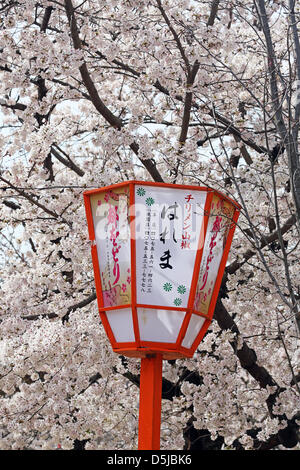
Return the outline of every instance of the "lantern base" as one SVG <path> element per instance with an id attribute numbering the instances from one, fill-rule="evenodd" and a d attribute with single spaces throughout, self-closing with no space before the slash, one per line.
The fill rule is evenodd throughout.
<path id="1" fill-rule="evenodd" d="M 195 351 L 186 350 L 188 351 L 168 350 L 160 350 L 153 348 L 140 347 L 142 348 L 123 348 L 113 348 L 113 351 L 118 354 L 133 358 L 144 358 L 158 354 L 162 354 L 162 359 L 168 360 L 172 360 L 182 358 L 192 358 Z"/>

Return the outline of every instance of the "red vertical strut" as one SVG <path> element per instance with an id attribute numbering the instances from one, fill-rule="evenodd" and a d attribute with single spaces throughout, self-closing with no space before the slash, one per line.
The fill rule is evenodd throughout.
<path id="1" fill-rule="evenodd" d="M 141 361 L 140 388 L 139 422 L 139 433 L 138 450 L 160 450 L 160 436 L 161 414 L 162 381 L 162 354 L 157 354 L 150 357 L 142 358 Z"/>

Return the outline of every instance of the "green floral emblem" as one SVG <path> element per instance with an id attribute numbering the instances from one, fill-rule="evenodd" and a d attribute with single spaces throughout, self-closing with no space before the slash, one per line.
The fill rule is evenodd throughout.
<path id="1" fill-rule="evenodd" d="M 181 286 L 178 286 L 177 290 L 179 294 L 184 294 L 186 291 L 186 287 L 183 285 L 179 285 Z"/>
<path id="2" fill-rule="evenodd" d="M 174 305 L 179 306 L 181 305 L 182 301 L 180 298 L 175 298 L 174 301 Z"/>
<path id="3" fill-rule="evenodd" d="M 137 194 L 140 196 L 144 196 L 146 193 L 145 189 L 143 188 L 138 188 L 137 190 Z"/>
<path id="4" fill-rule="evenodd" d="M 152 197 L 148 197 L 146 200 L 146 204 L 149 206 L 153 205 L 155 201 L 154 200 Z"/>
<path id="5" fill-rule="evenodd" d="M 166 282 L 163 286 L 163 288 L 166 292 L 170 292 L 172 289 L 172 284 L 167 282 L 167 284 Z"/>

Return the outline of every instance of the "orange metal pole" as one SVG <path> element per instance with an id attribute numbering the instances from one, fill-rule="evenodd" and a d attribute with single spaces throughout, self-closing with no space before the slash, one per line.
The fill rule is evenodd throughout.
<path id="1" fill-rule="evenodd" d="M 162 354 L 155 354 L 155 355 L 141 359 L 140 388 L 139 421 L 139 429 L 138 450 L 160 450 L 160 436 L 161 414 L 162 379 Z"/>

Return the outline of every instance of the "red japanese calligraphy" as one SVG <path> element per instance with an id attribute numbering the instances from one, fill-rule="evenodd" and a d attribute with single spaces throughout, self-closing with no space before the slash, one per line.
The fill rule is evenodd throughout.
<path id="1" fill-rule="evenodd" d="M 214 257 L 213 254 L 213 250 L 216 245 L 216 241 L 215 240 L 221 228 L 222 217 L 220 216 L 216 216 L 216 220 L 215 220 L 212 228 L 212 232 L 213 234 L 210 241 L 209 246 L 210 250 L 208 255 L 207 257 L 204 275 L 203 274 L 202 280 L 202 284 L 199 290 L 203 290 L 207 282 L 209 269 L 210 268 L 210 264 Z"/>
<path id="2" fill-rule="evenodd" d="M 185 199 L 187 202 L 188 203 L 193 199 L 195 198 L 190 194 L 189 193 L 186 197 L 185 195 Z"/>
<path id="3" fill-rule="evenodd" d="M 183 223 L 183 232 L 182 236 L 181 249 L 190 249 L 190 242 L 191 234 L 190 236 L 191 222 L 191 213 L 192 205 L 190 202 L 193 198 L 191 194 L 190 194 L 185 197 L 186 202 L 184 206 L 185 211 L 185 215 Z"/>
<path id="4" fill-rule="evenodd" d="M 122 246 L 117 244 L 117 239 L 119 235 L 119 231 L 117 231 L 117 226 L 119 218 L 117 211 L 118 206 L 110 206 L 108 211 L 108 215 L 107 219 L 108 221 L 108 225 L 111 225 L 110 234 L 110 240 L 113 244 L 112 253 L 114 263 L 113 270 L 113 274 L 115 278 L 113 285 L 115 285 L 119 281 L 120 277 L 120 267 L 118 262 L 119 260 L 117 255 L 121 247 Z"/>

